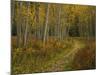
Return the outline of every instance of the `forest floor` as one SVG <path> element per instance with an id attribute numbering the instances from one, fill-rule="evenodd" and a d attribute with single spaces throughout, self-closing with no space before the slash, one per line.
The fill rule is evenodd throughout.
<path id="1" fill-rule="evenodd" d="M 12 48 L 12 72 L 13 74 L 26 73 L 31 73 L 48 72 L 65 71 L 77 70 L 88 69 L 95 69 L 95 50 L 96 52 L 95 40 L 94 38 L 90 39 L 91 40 L 76 38 L 72 38 L 70 39 L 69 39 L 65 41 L 65 40 L 62 42 L 58 42 L 53 40 L 53 42 L 49 41 L 51 42 L 47 43 L 45 50 L 44 50 L 42 46 L 41 46 L 43 43 L 42 44 L 40 40 L 37 44 L 35 41 L 34 44 L 31 45 L 33 46 L 26 49 L 20 48 L 15 48 L 14 44 L 14 48 Z M 14 39 L 12 42 L 15 42 Z M 13 44 L 15 43 L 11 43 Z"/>

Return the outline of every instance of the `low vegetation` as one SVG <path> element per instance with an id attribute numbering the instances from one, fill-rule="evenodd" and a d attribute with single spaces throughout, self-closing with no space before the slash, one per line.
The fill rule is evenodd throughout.
<path id="1" fill-rule="evenodd" d="M 12 66 L 13 64 L 12 68 L 12 72 L 16 74 L 19 73 L 25 73 L 42 72 L 47 72 L 56 71 L 73 70 L 90 69 L 94 69 L 95 67 L 95 41 L 94 39 L 88 40 L 81 39 L 77 38 L 73 39 L 75 40 L 71 40 L 69 39 L 65 41 L 60 42 L 56 40 L 54 41 L 53 39 L 53 42 L 49 40 L 50 41 L 46 44 L 46 48 L 44 49 L 42 45 L 42 42 L 40 41 L 36 42 L 34 41 L 32 45 L 33 46 L 26 49 L 20 48 L 13 48 L 12 51 Z M 88 42 L 91 41 L 91 43 Z M 13 39 L 12 41 L 14 41 Z M 75 45 L 76 44 L 78 45 Z"/>

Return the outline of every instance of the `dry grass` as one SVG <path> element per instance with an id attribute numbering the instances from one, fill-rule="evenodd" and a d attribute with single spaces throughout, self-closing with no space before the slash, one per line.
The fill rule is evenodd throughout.
<path id="1" fill-rule="evenodd" d="M 27 48 L 15 48 L 17 47 L 16 44 L 16 38 L 14 38 L 16 37 L 12 38 L 12 43 L 13 41 L 12 46 L 13 46 L 12 49 L 12 74 L 25 73 L 42 72 L 54 71 L 58 71 L 69 70 L 68 68 L 72 68 L 70 70 L 84 69 L 88 69 L 95 68 L 95 40 L 90 40 L 90 42 L 86 40 L 82 39 L 76 38 L 67 39 L 63 41 L 60 41 L 52 39 L 47 40 L 47 42 L 44 48 L 43 45 L 43 44 L 41 40 L 30 40 L 30 42 L 31 46 L 30 44 Z M 58 63 L 58 67 L 50 67 L 52 66 L 57 62 L 55 61 L 59 61 L 56 63 L 65 62 L 66 58 L 64 58 L 63 57 L 69 53 L 73 48 L 74 50 L 74 47 L 75 41 L 73 40 L 80 41 L 80 44 L 85 44 L 85 47 L 83 48 L 80 47 L 81 50 L 78 51 L 75 56 L 73 61 L 68 64 L 64 64 L 60 65 Z M 68 57 L 67 58 L 69 59 L 72 57 L 70 56 Z M 64 66 L 66 67 L 61 68 L 59 67 Z M 84 60 L 81 60 L 82 59 Z M 60 69 L 57 69 L 58 68 Z"/>
<path id="2" fill-rule="evenodd" d="M 72 62 L 72 68 L 76 70 L 80 70 L 91 69 L 95 69 L 96 67 L 96 44 L 94 39 L 90 40 L 85 40 L 84 43 L 86 44 L 85 47 L 78 51 L 75 56 L 73 61 L 75 62 Z"/>

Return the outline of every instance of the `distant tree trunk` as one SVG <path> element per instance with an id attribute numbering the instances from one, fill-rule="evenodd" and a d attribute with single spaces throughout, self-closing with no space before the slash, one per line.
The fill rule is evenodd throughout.
<path id="1" fill-rule="evenodd" d="M 36 3 L 35 6 L 35 37 L 38 38 L 38 36 L 39 32 L 38 34 L 39 28 L 38 30 L 39 24 L 39 3 Z"/>
<path id="2" fill-rule="evenodd" d="M 48 23 L 49 11 L 49 4 L 47 4 L 46 15 L 45 27 L 44 32 L 43 44 L 45 45 L 47 37 L 47 33 Z"/>
<path id="3" fill-rule="evenodd" d="M 61 5 L 59 5 L 58 8 L 58 15 L 57 19 L 58 17 L 57 22 L 57 33 L 56 33 L 59 40 L 61 40 L 62 36 L 61 35 Z"/>
<path id="4" fill-rule="evenodd" d="M 66 30 L 66 36 L 68 39 L 69 36 L 70 24 L 68 22 Z"/>
<path id="5" fill-rule="evenodd" d="M 18 13 L 16 13 L 18 17 L 17 21 L 18 19 L 17 26 L 17 45 L 19 49 L 21 46 L 21 40 L 22 42 L 21 33 L 21 24 L 22 26 L 20 15 L 21 17 L 21 12 L 18 12 L 22 10 L 21 9 L 22 3 L 19 3 L 18 1 L 17 6 L 19 9 L 20 10 L 16 12 Z"/>
<path id="6" fill-rule="evenodd" d="M 13 26 L 15 15 L 15 1 L 11 0 L 11 14 L 12 14 L 11 19 L 11 23 Z"/>
<path id="7" fill-rule="evenodd" d="M 63 39 L 62 38 L 61 33 L 62 33 L 61 26 L 62 25 L 61 22 L 61 5 L 59 5 L 59 9 L 58 22 L 58 31 L 59 29 L 58 33 L 59 31 L 58 35 L 59 33 L 58 37 L 59 35 L 59 40 Z"/>
<path id="8" fill-rule="evenodd" d="M 93 34 L 92 30 L 93 32 L 92 27 L 92 12 L 90 11 L 89 23 L 90 33 L 89 37 L 90 36 L 91 38 Z"/>
<path id="9" fill-rule="evenodd" d="M 96 16 L 94 10 L 92 8 L 92 11 L 91 15 L 92 13 L 91 17 L 92 16 L 91 20 L 92 24 L 92 36 L 95 37 L 96 35 Z"/>
<path id="10" fill-rule="evenodd" d="M 29 12 L 30 2 L 28 2 L 27 6 L 27 10 L 26 23 L 25 29 L 24 40 L 24 47 L 26 47 L 27 43 L 28 35 L 29 23 L 29 19 L 28 21 L 29 17 Z"/>
<path id="11" fill-rule="evenodd" d="M 81 20 L 81 15 L 79 18 L 79 24 L 78 22 L 79 29 L 79 33 L 80 37 L 84 37 L 83 36 L 82 33 L 83 35 L 82 30 L 82 26 L 83 22 Z"/>

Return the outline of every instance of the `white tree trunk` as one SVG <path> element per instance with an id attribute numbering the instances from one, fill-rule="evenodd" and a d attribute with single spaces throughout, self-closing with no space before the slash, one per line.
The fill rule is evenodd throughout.
<path id="1" fill-rule="evenodd" d="M 27 5 L 27 11 L 26 24 L 25 28 L 24 41 L 24 46 L 25 48 L 27 41 L 28 33 L 29 21 L 28 23 L 29 19 L 28 21 L 29 17 L 29 13 L 30 1 Z"/>
<path id="2" fill-rule="evenodd" d="M 49 12 L 49 4 L 47 4 L 46 17 L 45 27 L 44 32 L 44 37 L 43 41 L 44 45 L 45 45 L 47 33 L 48 22 Z"/>

